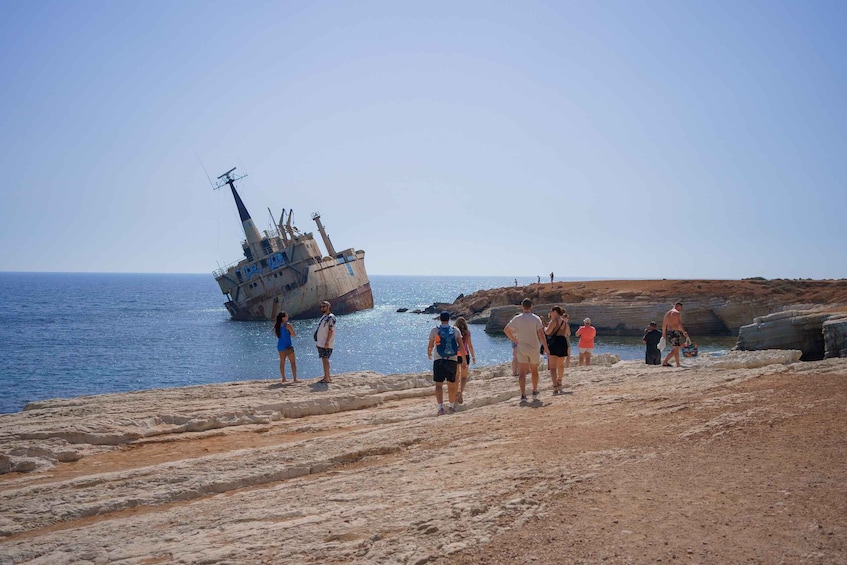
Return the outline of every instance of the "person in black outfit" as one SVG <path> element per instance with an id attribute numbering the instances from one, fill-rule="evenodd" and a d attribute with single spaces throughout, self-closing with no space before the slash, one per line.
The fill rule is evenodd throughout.
<path id="1" fill-rule="evenodd" d="M 657 348 L 662 335 L 661 331 L 657 330 L 657 322 L 651 322 L 645 331 L 642 342 L 646 344 L 645 361 L 647 365 L 661 365 L 661 351 Z"/>

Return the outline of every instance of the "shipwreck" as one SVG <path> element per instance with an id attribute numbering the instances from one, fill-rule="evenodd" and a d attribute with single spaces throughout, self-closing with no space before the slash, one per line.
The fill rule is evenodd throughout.
<path id="1" fill-rule="evenodd" d="M 312 233 L 304 233 L 292 225 L 292 210 L 283 209 L 278 222 L 274 221 L 273 228 L 260 233 L 236 190 L 235 182 L 245 177 L 235 175 L 235 167 L 219 177 L 215 189 L 229 186 L 237 207 L 246 239 L 241 243 L 244 259 L 215 271 L 213 275 L 227 299 L 224 305 L 233 320 L 261 321 L 274 320 L 278 312 L 286 311 L 292 320 L 319 317 L 321 301 L 328 300 L 332 305 L 332 311 L 338 315 L 373 308 L 373 297 L 364 262 L 365 251 L 350 248 L 337 252 L 322 224 L 318 212 L 312 215 L 327 252 L 323 255 Z"/>

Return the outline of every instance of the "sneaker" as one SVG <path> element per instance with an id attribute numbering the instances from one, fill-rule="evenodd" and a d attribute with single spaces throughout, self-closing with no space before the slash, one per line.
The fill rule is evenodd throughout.
<path id="1" fill-rule="evenodd" d="M 559 395 L 560 393 L 558 388 L 554 388 L 552 393 L 555 397 L 555 395 Z"/>
<path id="2" fill-rule="evenodd" d="M 539 396 L 539 391 L 535 390 L 533 392 L 532 390 L 532 395 L 534 398 L 534 399 Z"/>
<path id="3" fill-rule="evenodd" d="M 522 402 L 526 402 L 527 400 L 527 399 L 526 395 L 521 395 L 520 401 Z"/>
<path id="4" fill-rule="evenodd" d="M 443 406 L 439 406 L 438 408 L 437 415 L 440 416 L 445 414 L 445 411 Z"/>
<path id="5" fill-rule="evenodd" d="M 455 411 L 455 409 L 453 404 L 448 404 L 446 408 L 446 412 L 449 414 L 453 414 Z"/>

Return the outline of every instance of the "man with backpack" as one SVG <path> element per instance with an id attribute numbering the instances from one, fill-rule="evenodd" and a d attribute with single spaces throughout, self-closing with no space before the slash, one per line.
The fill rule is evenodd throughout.
<path id="1" fill-rule="evenodd" d="M 457 386 L 456 377 L 458 362 L 458 353 L 464 348 L 461 331 L 457 328 L 450 325 L 450 313 L 444 310 L 440 315 L 440 325 L 430 330 L 427 352 L 428 359 L 433 359 L 433 349 L 435 349 L 436 357 L 433 362 L 433 380 L 435 384 L 435 394 L 439 416 L 445 414 L 445 409 L 443 403 L 443 383 L 447 380 L 448 396 L 448 409 L 451 413 L 455 411 Z"/>

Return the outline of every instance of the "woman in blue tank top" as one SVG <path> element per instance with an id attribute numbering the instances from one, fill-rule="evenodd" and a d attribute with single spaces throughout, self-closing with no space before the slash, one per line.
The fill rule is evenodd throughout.
<path id="1" fill-rule="evenodd" d="M 283 383 L 287 381 L 285 374 L 285 360 L 289 358 L 294 383 L 298 382 L 297 376 L 295 354 L 292 342 L 292 337 L 296 337 L 296 333 L 288 320 L 288 316 L 286 312 L 281 312 L 277 315 L 274 327 L 274 333 L 278 337 L 277 348 L 279 355 L 279 369 L 281 377 Z"/>

